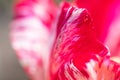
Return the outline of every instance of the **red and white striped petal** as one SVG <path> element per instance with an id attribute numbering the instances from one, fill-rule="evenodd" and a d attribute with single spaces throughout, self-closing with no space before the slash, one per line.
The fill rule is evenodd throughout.
<path id="1" fill-rule="evenodd" d="M 48 80 L 48 73 L 49 57 L 53 41 L 54 36 L 52 31 L 53 27 L 52 27 L 54 19 L 56 15 L 56 13 L 54 13 L 54 11 L 57 12 L 56 8 L 53 4 L 51 0 L 19 0 L 14 7 L 13 20 L 11 23 L 11 25 L 10 30 L 11 28 L 10 35 L 11 41 L 13 48 L 15 51 L 18 57 L 21 64 L 25 70 L 28 75 L 29 75 L 30 79 L 35 80 Z"/>
<path id="2" fill-rule="evenodd" d="M 119 77 L 115 75 L 119 75 L 119 67 L 116 69 L 117 73 L 115 71 L 111 71 L 115 68 L 112 66 L 120 65 L 117 63 L 113 63 L 110 59 L 110 54 L 108 48 L 101 43 L 101 42 L 97 40 L 95 34 L 94 27 L 92 24 L 92 20 L 87 10 L 83 8 L 78 8 L 74 6 L 70 6 L 69 4 L 65 3 L 62 8 L 61 11 L 60 17 L 58 21 L 57 28 L 57 36 L 51 57 L 50 69 L 51 79 L 52 80 L 111 80 L 119 80 Z"/>

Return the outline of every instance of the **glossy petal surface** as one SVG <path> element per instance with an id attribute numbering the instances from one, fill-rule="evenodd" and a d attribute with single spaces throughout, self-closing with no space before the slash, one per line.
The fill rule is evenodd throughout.
<path id="1" fill-rule="evenodd" d="M 104 42 L 104 44 L 108 45 L 109 49 L 110 47 L 110 51 L 113 57 L 114 56 L 120 56 L 120 36 L 119 38 L 120 32 L 120 22 L 119 24 L 120 18 L 120 0 L 108 0 L 110 1 L 106 0 L 73 0 L 77 6 L 81 8 L 85 8 L 90 12 L 92 17 L 94 21 L 94 26 L 96 26 L 96 30 L 97 36 L 99 39 L 100 40 L 103 42 Z"/>
<path id="2" fill-rule="evenodd" d="M 57 26 L 58 26 L 57 31 L 57 37 L 53 51 L 51 56 L 50 71 L 51 76 L 51 80 L 111 80 L 119 80 L 120 77 L 118 76 L 119 74 L 120 64 L 114 61 L 111 61 L 109 52 L 107 48 L 97 40 L 95 35 L 94 28 L 92 24 L 92 20 L 90 17 L 88 11 L 83 8 L 78 8 L 74 6 L 72 7 L 68 5 L 70 4 L 65 3 L 63 5 L 59 20 Z"/>

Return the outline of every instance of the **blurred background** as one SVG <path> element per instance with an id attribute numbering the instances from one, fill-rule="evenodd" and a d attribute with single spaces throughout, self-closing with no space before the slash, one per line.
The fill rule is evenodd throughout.
<path id="1" fill-rule="evenodd" d="M 14 52 L 11 47 L 9 39 L 9 24 L 12 18 L 12 12 L 11 7 L 12 9 L 13 0 L 0 0 L 0 80 L 28 80 L 20 65 L 19 64 L 19 63 Z"/>

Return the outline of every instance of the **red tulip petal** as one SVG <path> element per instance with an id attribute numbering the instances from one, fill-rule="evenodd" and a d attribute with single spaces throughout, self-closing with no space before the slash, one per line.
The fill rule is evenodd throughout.
<path id="1" fill-rule="evenodd" d="M 94 24 L 96 27 L 97 37 L 107 45 L 108 45 L 108 46 L 110 49 L 110 51 L 112 55 L 113 57 L 113 55 L 120 56 L 120 36 L 119 38 L 120 32 L 119 34 L 120 30 L 119 32 L 120 26 L 119 22 L 120 20 L 120 0 L 108 0 L 110 1 L 106 0 L 74 0 L 74 3 L 81 8 L 82 7 L 86 8 L 90 12 L 92 17 L 93 17 L 94 23 Z"/>
<path id="2" fill-rule="evenodd" d="M 93 80 L 97 79 L 94 77 L 95 70 L 93 69 L 92 69 L 94 66 L 91 67 L 93 74 L 94 75 L 90 75 L 90 68 L 88 64 L 92 61 L 93 61 L 93 64 L 99 64 L 98 60 L 108 55 L 109 53 L 106 47 L 97 40 L 95 36 L 94 28 L 92 24 L 92 21 L 88 13 L 84 8 L 70 7 L 69 4 L 68 4 L 65 3 L 62 9 L 59 20 L 58 19 L 57 30 L 57 37 L 54 48 L 52 53 L 50 66 L 51 80 L 76 80 L 80 79 L 82 80 L 86 80 L 91 79 L 89 80 Z M 66 6 L 67 5 L 67 8 Z"/>

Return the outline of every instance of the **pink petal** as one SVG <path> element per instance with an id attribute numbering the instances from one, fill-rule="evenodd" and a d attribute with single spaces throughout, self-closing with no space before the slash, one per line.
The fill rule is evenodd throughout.
<path id="1" fill-rule="evenodd" d="M 53 32 L 54 34 L 53 30 L 54 28 L 52 27 L 54 19 L 56 15 L 55 11 L 56 12 L 57 12 L 56 8 L 53 4 L 52 1 L 48 0 L 19 0 L 14 7 L 14 14 L 12 23 L 11 21 L 11 25 L 10 29 L 11 29 L 10 35 L 11 41 L 13 48 L 15 51 L 18 57 L 21 64 L 28 75 L 29 75 L 30 79 L 35 80 L 48 80 L 48 68 L 49 62 L 48 64 L 49 58 L 49 56 L 51 49 L 54 37 Z"/>

